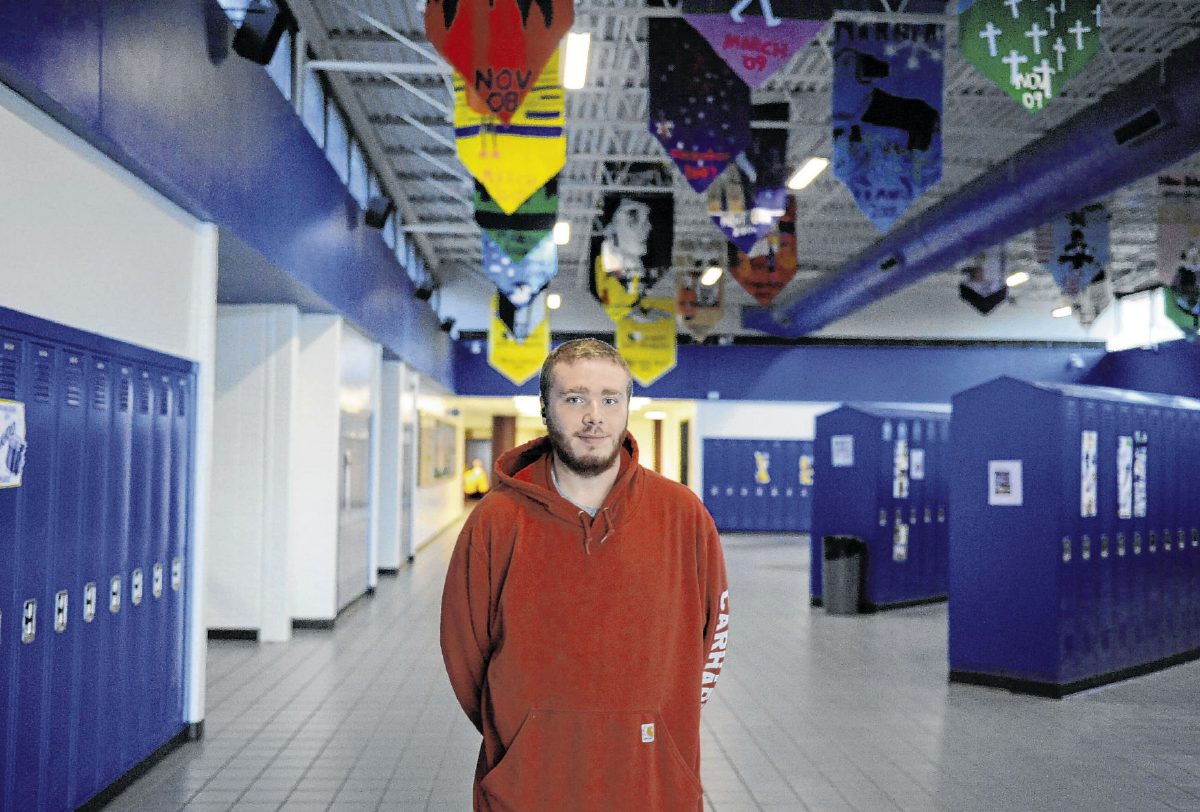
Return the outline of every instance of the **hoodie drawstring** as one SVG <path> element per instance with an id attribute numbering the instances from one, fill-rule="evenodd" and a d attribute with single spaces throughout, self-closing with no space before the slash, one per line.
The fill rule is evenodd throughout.
<path id="1" fill-rule="evenodd" d="M 590 555 L 590 545 L 592 538 L 590 518 L 586 512 L 581 510 L 577 514 L 582 526 L 584 537 L 584 545 L 585 553 Z M 614 530 L 610 509 L 606 507 L 601 510 L 605 523 L 606 530 L 597 543 L 601 545 L 607 540 Z"/>

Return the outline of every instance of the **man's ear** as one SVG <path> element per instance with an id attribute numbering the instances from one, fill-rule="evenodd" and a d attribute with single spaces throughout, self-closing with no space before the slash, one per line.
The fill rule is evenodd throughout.
<path id="1" fill-rule="evenodd" d="M 546 424 L 547 420 L 547 408 L 544 399 L 539 397 L 540 411 L 543 424 Z"/>

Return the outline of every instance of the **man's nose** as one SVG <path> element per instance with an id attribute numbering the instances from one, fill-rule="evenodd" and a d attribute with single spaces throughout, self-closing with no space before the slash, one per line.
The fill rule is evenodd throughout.
<path id="1" fill-rule="evenodd" d="M 601 412 L 597 403 L 598 402 L 592 401 L 587 404 L 583 418 L 585 423 L 590 424 L 599 423 L 602 419 Z"/>

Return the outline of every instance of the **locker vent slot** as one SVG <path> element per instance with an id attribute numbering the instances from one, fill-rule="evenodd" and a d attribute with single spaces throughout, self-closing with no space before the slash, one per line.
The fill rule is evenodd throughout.
<path id="1" fill-rule="evenodd" d="M 160 416 L 167 416 L 170 411 L 172 393 L 169 384 L 165 384 L 160 388 L 159 397 L 158 412 Z"/>
<path id="2" fill-rule="evenodd" d="M 41 348 L 37 348 L 34 361 L 33 392 L 34 398 L 39 401 L 47 402 L 51 399 L 52 391 L 53 365 L 53 357 L 52 350 Z"/>
<path id="3" fill-rule="evenodd" d="M 118 405 L 119 412 L 127 412 L 130 410 L 132 394 L 132 381 L 126 377 L 122 377 L 118 383 L 119 388 Z"/>
<path id="4" fill-rule="evenodd" d="M 187 399 L 186 395 L 187 391 L 184 383 L 180 382 L 176 392 L 176 416 L 181 417 L 186 417 L 186 411 Z"/>
<path id="5" fill-rule="evenodd" d="M 140 382 L 138 397 L 138 412 L 142 414 L 149 414 L 151 410 L 151 405 L 153 398 L 152 384 L 147 379 Z"/>
<path id="6" fill-rule="evenodd" d="M 93 409 L 99 411 L 105 411 L 109 409 L 110 396 L 109 381 L 106 375 L 99 371 L 94 373 L 91 388 L 91 401 Z"/>
<path id="7" fill-rule="evenodd" d="M 0 398 L 9 399 L 15 399 L 18 373 L 18 360 L 16 355 L 5 352 L 0 358 Z"/>
<path id="8" fill-rule="evenodd" d="M 65 400 L 67 405 L 73 407 L 78 407 L 82 405 L 83 399 L 83 372 L 76 366 L 67 366 L 64 371 Z"/>

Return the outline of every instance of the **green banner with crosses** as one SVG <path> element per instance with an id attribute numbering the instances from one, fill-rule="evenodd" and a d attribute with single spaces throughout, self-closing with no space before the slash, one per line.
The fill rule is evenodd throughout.
<path id="1" fill-rule="evenodd" d="M 1097 52 L 1103 15 L 1100 0 L 976 0 L 959 14 L 959 50 L 963 57 L 1033 114 L 1051 102 L 1071 78 L 1078 74 Z"/>

